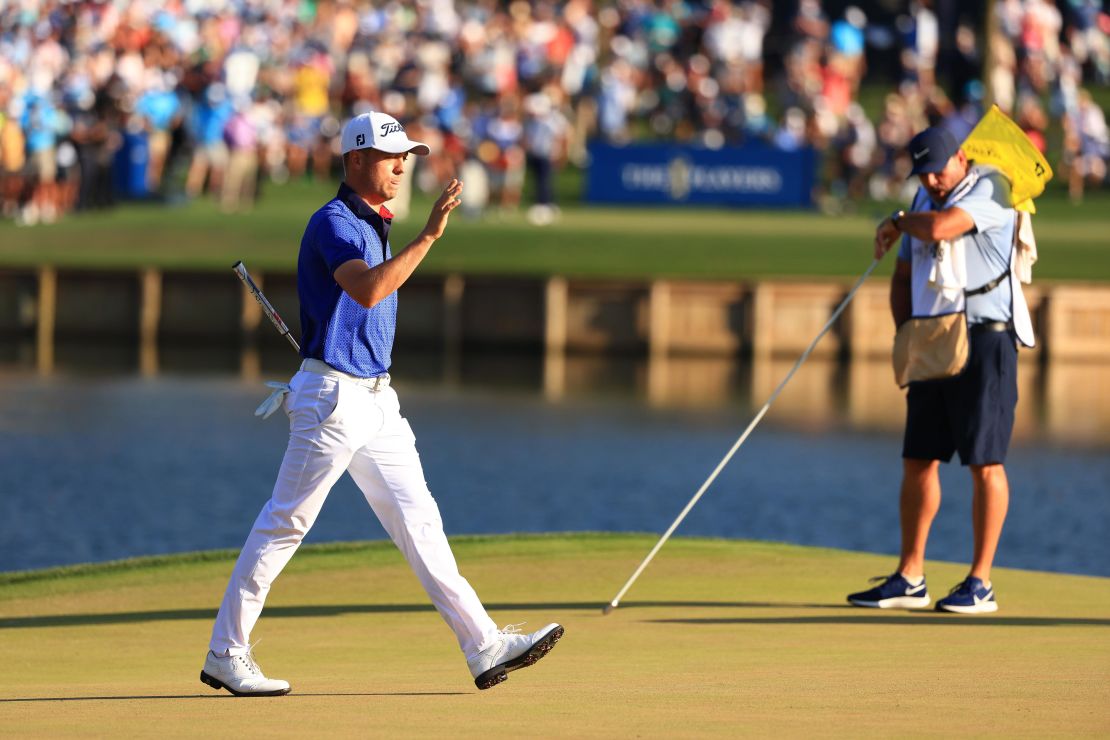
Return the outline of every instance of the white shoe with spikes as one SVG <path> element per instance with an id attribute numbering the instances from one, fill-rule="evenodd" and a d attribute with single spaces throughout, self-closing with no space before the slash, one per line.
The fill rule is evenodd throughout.
<path id="1" fill-rule="evenodd" d="M 499 631 L 496 640 L 475 656 L 468 660 L 468 666 L 475 681 L 475 685 L 480 689 L 488 689 L 506 680 L 508 672 L 531 666 L 549 652 L 564 633 L 564 628 L 560 624 L 552 623 L 537 631 L 529 634 L 519 632 L 519 625 L 510 625 Z"/>

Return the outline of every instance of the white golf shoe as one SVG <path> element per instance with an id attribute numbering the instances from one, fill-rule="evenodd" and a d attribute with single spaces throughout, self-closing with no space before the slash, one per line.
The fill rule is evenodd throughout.
<path id="1" fill-rule="evenodd" d="M 209 650 L 200 677 L 201 681 L 217 690 L 224 688 L 236 696 L 277 696 L 289 693 L 291 688 L 287 681 L 266 678 L 250 652 L 243 655 L 219 657 Z"/>
<path id="2" fill-rule="evenodd" d="M 549 652 L 564 633 L 564 628 L 560 624 L 553 623 L 531 634 L 520 633 L 517 625 L 510 625 L 499 631 L 496 640 L 489 646 L 468 661 L 468 666 L 478 689 L 488 689 L 506 680 L 508 672 L 531 666 Z"/>

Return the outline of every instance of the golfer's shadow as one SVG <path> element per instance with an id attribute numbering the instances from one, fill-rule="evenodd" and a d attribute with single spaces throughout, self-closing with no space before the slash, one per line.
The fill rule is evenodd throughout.
<path id="1" fill-rule="evenodd" d="M 238 698 L 229 694 L 152 695 L 114 696 L 77 696 L 53 697 L 0 698 L 0 703 L 76 702 L 87 701 L 116 701 L 183 700 L 199 699 L 212 700 L 233 700 Z M 273 700 L 287 701 L 312 697 L 420 697 L 459 696 L 466 695 L 468 692 L 336 692 L 302 693 L 293 692 L 279 697 L 272 697 Z"/>
<path id="2" fill-rule="evenodd" d="M 217 614 L 215 608 L 187 608 L 183 609 L 36 615 L 13 617 L 0 617 L 0 630 L 10 629 L 83 626 L 193 620 L 213 620 Z M 267 606 L 264 613 L 267 619 L 309 617 L 324 617 L 363 614 L 435 613 L 434 607 L 429 603 L 413 604 L 353 604 L 277 605 Z M 661 600 L 621 602 L 620 611 L 642 608 L 680 608 L 684 609 L 707 608 L 840 608 L 825 604 L 781 603 L 723 601 L 681 601 Z M 486 609 L 491 612 L 568 611 L 600 614 L 604 601 L 578 601 L 574 602 L 522 602 L 485 604 Z"/>
<path id="3" fill-rule="evenodd" d="M 971 619 L 935 612 L 908 613 L 865 610 L 842 603 L 773 602 L 761 601 L 644 600 L 621 602 L 618 613 L 657 608 L 685 609 L 795 610 L 824 611 L 828 614 L 768 616 L 761 615 L 717 616 L 647 619 L 641 621 L 662 624 L 702 625 L 753 624 L 881 624 L 894 625 L 923 624 L 1037 626 L 1110 626 L 1110 619 L 1050 617 L 978 616 Z M 27 628 L 63 627 L 193 620 L 211 621 L 217 615 L 213 608 L 41 615 L 0 618 L 0 630 Z M 274 606 L 267 607 L 265 614 L 268 619 L 341 616 L 362 614 L 435 613 L 431 604 L 350 604 Z M 600 615 L 603 604 L 596 601 L 561 602 L 488 603 L 485 607 L 492 612 L 577 612 Z"/>

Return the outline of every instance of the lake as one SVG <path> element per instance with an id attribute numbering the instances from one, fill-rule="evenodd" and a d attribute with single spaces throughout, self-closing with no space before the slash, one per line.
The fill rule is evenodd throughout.
<path id="1" fill-rule="evenodd" d="M 20 570 L 154 554 L 239 547 L 270 491 L 288 433 L 283 415 L 260 421 L 252 412 L 266 394 L 262 379 L 286 379 L 296 364 L 292 353 L 178 348 L 151 362 L 137 360 L 134 347 L 62 347 L 50 372 L 36 372 L 32 358 L 15 353 L 0 362 L 0 571 Z M 721 459 L 793 363 L 711 359 L 661 360 L 468 354 L 457 358 L 400 350 L 392 368 L 404 413 L 412 423 L 428 480 L 450 535 L 550 531 L 663 532 Z M 887 369 L 812 360 L 798 374 L 675 535 L 756 539 L 896 554 L 902 406 Z M 1023 367 L 1023 399 L 1008 468 L 1012 491 L 1011 506 L 996 565 L 1110 577 L 1110 444 L 1101 404 L 1060 394 L 1043 369 Z M 942 465 L 944 500 L 930 539 L 929 559 L 966 562 L 970 557 L 970 483 L 965 469 Z M 385 538 L 357 488 L 346 475 L 333 490 L 308 542 Z M 1074 373 L 1105 375 L 1105 368 L 1078 367 Z M 846 574 L 850 585 L 877 573 Z"/>

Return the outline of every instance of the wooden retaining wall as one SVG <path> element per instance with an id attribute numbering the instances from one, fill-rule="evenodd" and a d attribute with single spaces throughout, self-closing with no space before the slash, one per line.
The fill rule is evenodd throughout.
<path id="1" fill-rule="evenodd" d="M 463 348 L 517 348 L 537 351 L 664 356 L 752 356 L 756 358 L 797 358 L 848 292 L 848 280 L 768 280 L 745 282 L 670 280 L 637 281 L 417 275 L 401 289 L 398 342 L 456 352 Z M 0 270 L 0 337 L 33 340 L 37 367 L 52 368 L 55 339 L 122 340 L 138 342 L 144 369 L 156 367 L 158 346 L 199 343 L 277 345 L 283 343 L 241 284 L 229 272 L 83 271 L 48 267 Z M 1069 283 L 1039 283 L 1026 289 L 1039 341 L 1037 349 L 1021 354 L 1026 360 L 1110 361 L 1110 286 Z M 814 352 L 815 357 L 868 359 L 888 357 L 893 337 L 886 279 L 876 279 L 864 285 Z M 300 331 L 295 276 L 287 273 L 253 275 L 296 336 Z M 0 356 L 14 353 L 10 340 Z"/>

